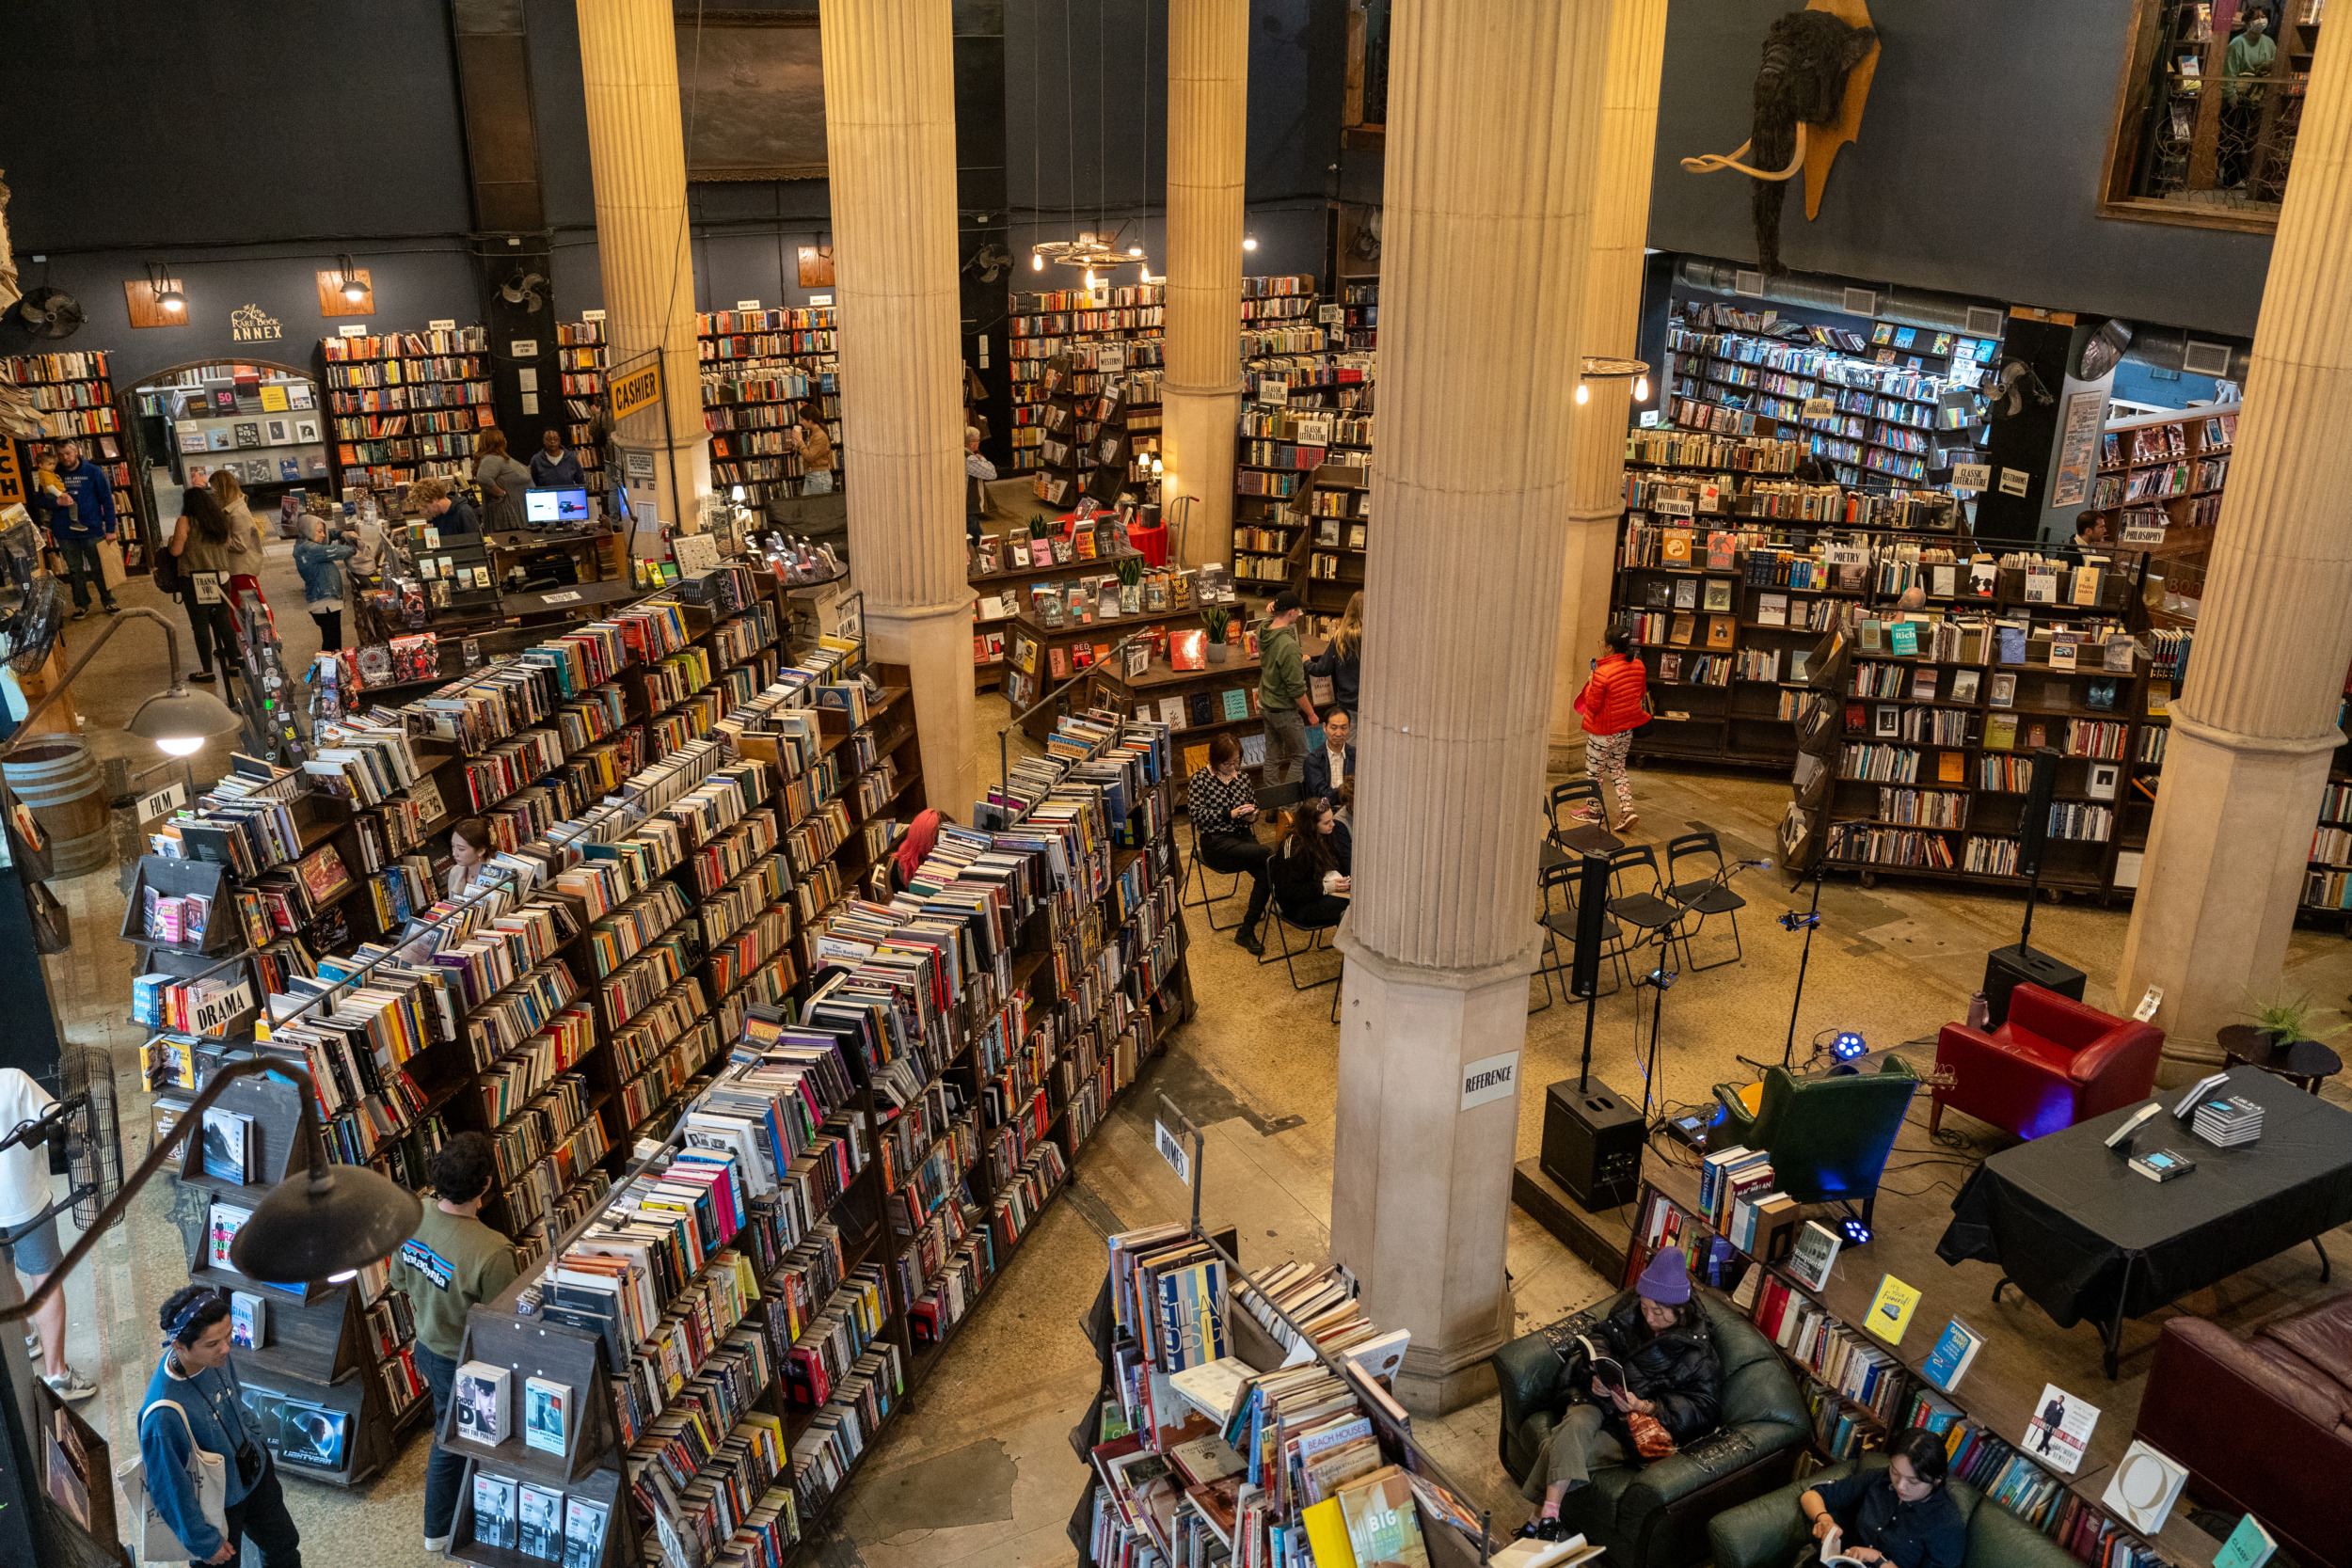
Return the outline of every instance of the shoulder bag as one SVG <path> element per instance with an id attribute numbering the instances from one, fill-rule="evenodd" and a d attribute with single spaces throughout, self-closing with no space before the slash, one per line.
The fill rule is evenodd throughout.
<path id="1" fill-rule="evenodd" d="M 134 1447 L 134 1456 L 118 1465 L 115 1474 L 129 1514 L 140 1520 L 139 1544 L 141 1560 L 152 1562 L 187 1562 L 191 1551 L 158 1512 L 147 1484 L 143 1460 Z M 191 1473 L 202 1517 L 226 1538 L 228 1531 L 226 1516 L 226 1459 L 195 1444 L 189 1425 Z M 174 1402 L 162 1399 L 141 1412 L 140 1424 L 148 1413 L 158 1408 L 171 1408 L 188 1425 L 185 1410 Z"/>

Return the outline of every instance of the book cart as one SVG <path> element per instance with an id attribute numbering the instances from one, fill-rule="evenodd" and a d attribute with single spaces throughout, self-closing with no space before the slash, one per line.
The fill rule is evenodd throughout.
<path id="1" fill-rule="evenodd" d="M 479 431 L 495 424 L 487 328 L 477 325 L 460 329 L 333 337 L 321 340 L 315 363 L 331 429 L 327 449 L 335 492 L 347 495 L 362 488 L 389 491 L 426 476 L 462 476 Z"/>
<path id="2" fill-rule="evenodd" d="M 580 1544 L 577 1564 L 635 1563 L 644 1538 L 681 1542 L 698 1559 L 734 1539 L 796 1561 L 904 1402 L 937 1367 L 972 1309 L 995 1284 L 1106 1113 L 1191 1006 L 1164 729 L 1074 720 L 1057 732 L 1053 757 L 1021 761 L 976 812 L 977 829 L 949 828 L 914 879 L 924 904 L 842 906 L 828 931 L 839 974 L 747 1019 L 731 1061 L 688 1120 L 507 1295 L 470 1313 L 465 1356 L 572 1388 L 580 1414 L 567 1458 L 509 1439 L 484 1449 L 447 1429 L 442 1439 L 469 1461 L 452 1555 L 498 1568 L 546 1558 L 501 1545 L 506 1520 L 474 1514 L 474 1498 L 530 1481 L 606 1509 L 601 1543 Z M 690 1152 L 716 1191 L 714 1162 L 754 1196 L 664 1208 L 658 1192 Z M 668 1345 L 684 1376 L 660 1374 Z M 657 1309 L 642 1321 L 622 1292 Z"/>
<path id="3" fill-rule="evenodd" d="M 500 1166 L 485 1213 L 532 1257 L 597 1201 L 636 1138 L 662 1135 L 748 1007 L 779 1001 L 816 960 L 810 924 L 850 894 L 923 803 L 919 752 L 904 670 L 877 666 L 878 693 L 866 700 L 855 644 L 820 643 L 793 666 L 780 663 L 778 584 L 771 574 L 734 565 L 714 569 L 419 701 L 328 734 L 326 759 L 293 772 L 242 758 L 242 776 L 268 800 L 261 831 L 238 828 L 213 796 L 169 822 L 190 858 L 147 857 L 133 917 L 141 920 L 146 888 L 215 899 L 199 942 L 142 943 L 180 973 L 245 962 L 245 986 L 188 998 L 211 1006 L 189 1032 L 157 1031 L 145 1053 L 151 1083 L 199 1088 L 219 1060 L 256 1051 L 304 1062 L 336 1102 L 320 1106 L 330 1158 L 370 1164 L 412 1189 L 425 1185 L 425 1160 L 450 1132 L 470 1128 L 491 1136 Z M 538 889 L 516 910 L 511 897 L 439 905 L 429 843 L 469 812 L 485 816 L 505 849 L 495 870 L 536 867 Z M 426 964 L 408 964 L 384 945 L 332 958 L 355 933 L 412 939 L 427 907 L 463 941 Z M 352 1404 L 346 1481 L 398 1433 L 373 1402 Z M 321 890 L 319 848 L 381 855 L 384 869 Z M 242 943 L 248 899 L 265 935 L 284 910 L 274 972 Z M 351 1356 L 341 1359 L 301 1364 L 322 1382 L 340 1384 Z M 257 995 L 271 998 L 272 1039 L 253 1044 Z M 326 941 L 324 912 L 354 911 L 336 941 Z M 318 974 L 325 1006 L 291 997 Z M 437 742 L 432 724 L 465 721 Z M 358 800 L 326 793 L 365 783 Z M 373 763 L 336 757 L 359 745 Z"/>
<path id="4" fill-rule="evenodd" d="M 2217 1546 L 2178 1508 L 2154 1538 L 2142 1540 L 2106 1513 L 2101 1501 L 2113 1467 L 2131 1443 L 2130 1423 L 2110 1410 L 2101 1420 L 2074 1475 L 2043 1468 L 2016 1444 L 2036 1414 L 2044 1378 L 2037 1371 L 2007 1366 L 1995 1355 L 1978 1354 L 1948 1392 L 1924 1370 L 1947 1319 L 1983 1307 L 1972 1285 L 1963 1301 L 1950 1275 L 1939 1273 L 1923 1290 L 1900 1346 L 1864 1332 L 1882 1275 L 1867 1253 L 1840 1248 L 1819 1290 L 1792 1272 L 1789 1255 L 1742 1250 L 1723 1236 L 1722 1217 L 1702 1206 L 1700 1173 L 1678 1164 L 1646 1164 L 1621 1286 L 1630 1287 L 1659 1249 L 1678 1244 L 1694 1262 L 1721 1248 L 1738 1279 L 1726 1282 L 1732 1305 L 1751 1317 L 1794 1370 L 1815 1418 L 1807 1473 L 1917 1425 L 1946 1435 L 1954 1446 L 1951 1477 L 1983 1492 L 1987 1503 L 2005 1507 L 2087 1563 L 2105 1568 L 2146 1568 L 2212 1560 Z"/>
<path id="5" fill-rule="evenodd" d="M 740 485 L 753 503 L 806 494 L 807 476 L 795 429 L 803 408 L 814 408 L 833 445 L 831 484 L 837 493 L 843 484 L 837 341 L 833 308 L 699 312 L 696 326 L 701 368 L 701 402 L 711 442 L 711 483 L 723 491 Z"/>
<path id="6" fill-rule="evenodd" d="M 1204 1227 L 1200 1213 L 1206 1140 L 1189 1117 L 1162 1093 L 1156 1116 L 1163 1152 L 1189 1175 L 1189 1222 L 1139 1229 L 1111 1238 L 1112 1266 L 1079 1327 L 1097 1355 L 1101 1377 L 1093 1399 L 1069 1439 L 1086 1476 L 1066 1528 L 1083 1568 L 1134 1560 L 1123 1553 L 1138 1546 L 1169 1560 L 1263 1560 L 1274 1528 L 1302 1540 L 1301 1502 L 1288 1477 L 1237 1496 L 1218 1496 L 1216 1485 L 1186 1488 L 1168 1456 L 1204 1437 L 1215 1423 L 1169 1382 L 1168 1375 L 1229 1356 L 1252 1374 L 1309 1364 L 1340 1380 L 1376 1445 L 1379 1461 L 1405 1471 L 1405 1487 L 1391 1495 L 1400 1511 L 1409 1505 L 1423 1551 L 1417 1557 L 1391 1525 L 1382 1540 L 1401 1547 L 1395 1560 L 1423 1560 L 1438 1568 L 1484 1564 L 1509 1544 L 1413 1436 L 1411 1418 L 1393 1399 L 1384 1380 L 1346 1349 L 1336 1355 L 1240 1265 L 1235 1230 Z M 1208 1341 L 1171 1369 L 1120 1310 L 1127 1271 L 1166 1247 L 1205 1259 L 1225 1289 Z M 1138 1498 L 1136 1516 L 1106 1483 L 1104 1460 L 1123 1450 L 1141 1453 L 1152 1469 L 1167 1464 L 1176 1489 L 1171 1512 L 1164 1517 Z M 1229 1446 L 1247 1454 L 1247 1398 L 1223 1428 Z M 1359 1311 L 1350 1321 L 1320 1313 L 1325 1337 L 1363 1325 Z M 1358 1343 L 1381 1367 L 1390 1367 L 1402 1352 Z M 1139 1429 L 1131 1425 L 1130 1413 L 1151 1417 Z M 1375 1560 L 1359 1541 L 1358 1560 Z M 1120 1388 L 1129 1378 L 1149 1390 Z"/>

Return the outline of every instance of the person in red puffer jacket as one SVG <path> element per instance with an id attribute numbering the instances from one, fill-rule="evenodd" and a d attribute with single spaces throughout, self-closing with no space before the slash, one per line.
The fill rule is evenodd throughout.
<path id="1" fill-rule="evenodd" d="M 1633 732 L 1650 719 L 1645 705 L 1647 674 L 1628 629 L 1613 628 L 1605 634 L 1601 656 L 1595 661 L 1591 677 L 1574 704 L 1586 736 L 1586 769 L 1595 782 L 1613 786 L 1621 819 L 1613 824 L 1613 831 L 1623 832 L 1638 823 L 1627 767 Z"/>

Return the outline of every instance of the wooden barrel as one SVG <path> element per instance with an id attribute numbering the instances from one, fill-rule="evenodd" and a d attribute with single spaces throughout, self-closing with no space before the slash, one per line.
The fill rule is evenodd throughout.
<path id="1" fill-rule="evenodd" d="M 30 809 L 49 837 L 53 876 L 72 876 L 103 868 L 114 863 L 113 836 L 101 769 L 82 736 L 42 735 L 33 738 L 0 765 L 10 791 Z"/>

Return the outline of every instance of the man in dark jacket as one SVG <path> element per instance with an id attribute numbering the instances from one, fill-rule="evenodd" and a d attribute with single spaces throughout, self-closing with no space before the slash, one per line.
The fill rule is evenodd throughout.
<path id="1" fill-rule="evenodd" d="M 116 538 L 119 522 L 111 483 L 103 467 L 83 460 L 79 443 L 70 439 L 57 444 L 54 471 L 60 490 L 54 494 L 37 489 L 35 496 L 40 517 L 68 563 L 76 620 L 86 617 L 89 607 L 87 578 L 99 582 L 102 609 L 110 615 L 120 610 L 106 583 L 98 546 Z"/>
<path id="2" fill-rule="evenodd" d="M 1590 1482 L 1593 1468 L 1641 1462 L 1629 1418 L 1637 1413 L 1656 1418 L 1678 1447 L 1715 1429 L 1721 1417 L 1722 1371 L 1710 1329 L 1692 1293 L 1685 1253 L 1677 1246 L 1657 1253 L 1636 1284 L 1635 1298 L 1600 1323 L 1593 1336 L 1597 1349 L 1622 1368 L 1623 1383 L 1580 1357 L 1571 1362 L 1572 1372 L 1585 1380 L 1586 1387 L 1560 1390 L 1570 1400 L 1525 1482 L 1525 1496 L 1542 1502 L 1541 1512 L 1520 1532 L 1545 1541 L 1563 1540 L 1568 1532 L 1559 1517 L 1564 1497 Z"/>
<path id="3" fill-rule="evenodd" d="M 1324 725 L 1325 744 L 1321 749 L 1311 751 L 1304 764 L 1304 788 L 1309 795 L 1334 800 L 1340 787 L 1356 773 L 1356 759 L 1351 742 L 1352 719 L 1346 710 L 1335 707 L 1326 714 Z"/>

